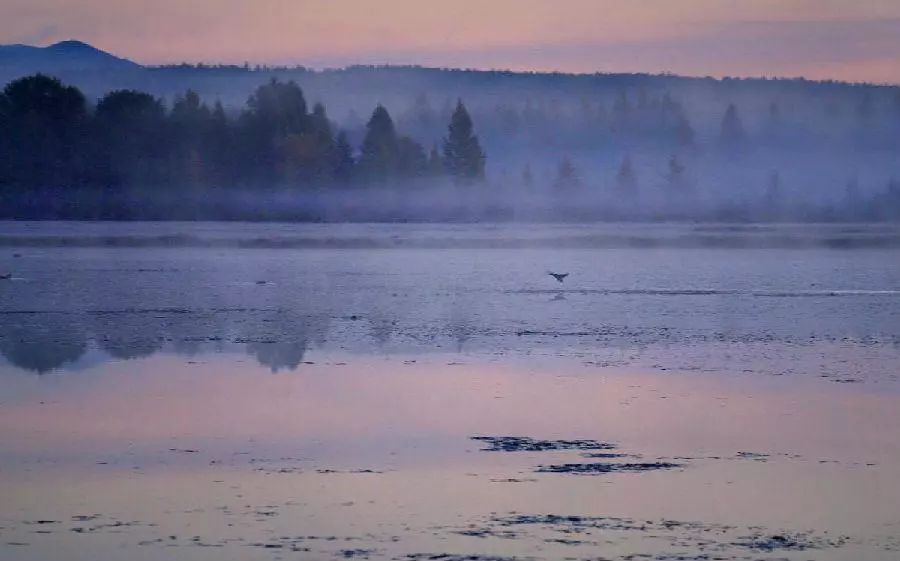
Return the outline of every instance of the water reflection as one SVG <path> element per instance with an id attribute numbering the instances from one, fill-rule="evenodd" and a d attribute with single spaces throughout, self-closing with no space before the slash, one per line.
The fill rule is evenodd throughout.
<path id="1" fill-rule="evenodd" d="M 72 316 L 61 314 L 31 314 L 17 318 L 15 322 L 7 321 L 0 324 L 0 352 L 11 363 L 21 368 L 39 373 L 45 373 L 72 363 L 84 355 L 88 347 L 88 339 L 83 322 Z"/>
<path id="2" fill-rule="evenodd" d="M 892 367 L 900 357 L 900 346 L 894 337 L 843 338 L 815 335 L 806 340 L 764 332 L 757 335 L 688 329 L 684 326 L 662 327 L 606 323 L 606 316 L 594 323 L 565 321 L 568 311 L 591 299 L 584 297 L 539 302 L 562 314 L 544 322 L 519 320 L 514 309 L 501 323 L 482 302 L 465 295 L 451 296 L 426 312 L 401 303 L 394 308 L 349 301 L 344 308 L 320 299 L 308 307 L 303 300 L 288 307 L 216 308 L 196 309 L 174 308 L 71 311 L 67 312 L 4 312 L 0 327 L 0 359 L 17 368 L 40 375 L 54 371 L 77 371 L 100 362 L 142 359 L 163 352 L 187 358 L 213 353 L 244 353 L 272 372 L 294 371 L 310 360 L 310 350 L 359 354 L 409 354 L 453 352 L 477 356 L 492 355 L 527 356 L 535 353 L 556 356 L 577 356 L 596 366 L 631 366 L 693 371 L 752 372 L 768 375 L 806 375 L 842 382 L 900 382 L 897 372 Z"/>
<path id="3" fill-rule="evenodd" d="M 346 559 L 348 546 L 372 548 L 371 559 L 493 560 L 574 558 L 647 559 L 743 559 L 761 553 L 787 559 L 885 559 L 895 551 L 892 531 L 898 518 L 898 451 L 894 445 L 900 425 L 897 395 L 862 391 L 853 386 L 819 386 L 786 378 L 757 379 L 666 375 L 627 371 L 605 374 L 571 361 L 448 364 L 443 356 L 410 361 L 339 357 L 347 362 L 318 361 L 292 376 L 259 376 L 262 369 L 225 353 L 193 365 L 164 353 L 134 363 L 110 362 L 78 375 L 49 380 L 23 376 L 9 380 L 0 413 L 0 521 L 5 542 L 25 543 L 5 560 L 64 560 L 65 553 L 90 545 L 102 560 L 133 556 L 152 561 L 172 558 L 173 549 L 190 559 L 270 559 L 271 551 L 310 547 L 311 559 Z M 259 340 L 245 345 L 270 349 L 273 365 L 298 361 L 291 348 Z M 520 435 L 519 447 L 486 446 L 484 436 Z M 332 333 L 345 328 L 333 321 Z"/>
<path id="4" fill-rule="evenodd" d="M 74 312 L 5 312 L 6 321 L 0 322 L 0 355 L 13 366 L 39 374 L 60 370 L 77 370 L 87 354 L 94 360 L 128 360 L 144 358 L 162 352 L 191 357 L 207 353 L 243 352 L 274 372 L 295 370 L 303 363 L 309 350 L 330 345 L 336 349 L 374 351 L 387 348 L 396 337 L 406 308 L 402 303 L 392 308 L 374 306 L 368 309 L 357 303 L 348 305 L 356 314 L 339 309 L 320 299 L 307 308 L 301 299 L 284 308 L 146 309 L 94 310 Z M 466 306 L 452 303 L 442 322 L 425 329 L 405 325 L 401 341 L 422 348 L 452 348 L 459 352 L 476 331 Z"/>
<path id="5" fill-rule="evenodd" d="M 284 312 L 271 315 L 267 320 L 272 324 L 275 331 L 286 336 L 286 340 L 271 339 L 267 340 L 257 340 L 247 343 L 246 351 L 251 355 L 262 365 L 270 368 L 273 373 L 283 369 L 294 370 L 301 364 L 308 349 L 313 345 L 320 346 L 324 345 L 330 318 L 323 315 L 300 316 Z"/>
<path id="6" fill-rule="evenodd" d="M 768 374 L 807 372 L 843 380 L 864 378 L 899 380 L 892 366 L 900 357 L 900 339 L 896 327 L 900 296 L 895 255 L 890 252 L 755 252 L 751 256 L 709 251 L 655 252 L 644 250 L 603 252 L 601 268 L 584 251 L 561 256 L 558 251 L 494 251 L 344 250 L 289 251 L 144 248 L 139 250 L 35 249 L 15 263 L 20 280 L 0 285 L 0 360 L 33 373 L 80 369 L 95 362 L 140 359 L 164 352 L 190 357 L 206 353 L 242 352 L 274 372 L 297 369 L 310 360 L 310 350 L 371 354 L 452 352 L 489 355 L 572 354 L 598 365 L 635 364 L 677 370 L 757 371 Z M 570 263 L 583 263 L 561 287 L 536 264 L 560 259 Z M 827 278 L 826 290 L 811 289 Z"/>
<path id="7" fill-rule="evenodd" d="M 62 369 L 77 369 L 78 364 L 92 349 L 108 360 L 126 360 L 143 358 L 165 351 L 187 357 L 213 352 L 242 350 L 273 371 L 296 369 L 301 364 L 308 349 L 325 343 L 331 317 L 324 315 L 306 315 L 282 309 L 250 319 L 240 314 L 168 313 L 159 311 L 152 314 L 133 312 L 111 313 L 87 313 L 19 314 L 15 321 L 0 323 L 0 352 L 9 363 L 22 369 L 40 374 Z M 373 337 L 383 337 L 373 330 Z"/>

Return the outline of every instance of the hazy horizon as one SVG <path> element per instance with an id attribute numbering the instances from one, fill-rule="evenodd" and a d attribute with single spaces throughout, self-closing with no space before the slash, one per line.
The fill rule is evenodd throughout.
<path id="1" fill-rule="evenodd" d="M 648 0 L 621 5 L 609 1 L 519 2 L 502 1 L 479 5 L 469 1 L 425 6 L 408 0 L 392 0 L 367 11 L 353 1 L 288 3 L 271 0 L 253 3 L 237 0 L 220 3 L 195 2 L 190 5 L 164 0 L 148 12 L 146 1 L 132 0 L 111 5 L 95 0 L 74 4 L 63 0 L 11 1 L 0 7 L 0 42 L 45 45 L 73 38 L 145 65 L 160 65 L 185 62 L 241 64 L 302 65 L 314 68 L 340 67 L 355 64 L 402 64 L 473 69 L 581 73 L 608 72 L 669 73 L 692 76 L 803 77 L 808 79 L 895 84 L 900 82 L 900 5 L 884 0 L 861 4 L 830 0 L 813 2 L 809 0 L 733 2 L 691 0 L 677 4 Z"/>

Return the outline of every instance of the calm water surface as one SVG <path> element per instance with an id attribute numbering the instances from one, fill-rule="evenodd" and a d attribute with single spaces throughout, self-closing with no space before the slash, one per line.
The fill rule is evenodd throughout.
<path id="1" fill-rule="evenodd" d="M 878 240 L 891 232 L 860 227 L 777 227 L 715 231 L 687 226 L 311 226 L 204 224 L 4 224 L 0 224 L 0 272 L 14 273 L 0 288 L 0 558 L 13 560 L 226 559 L 636 559 L 897 559 L 900 546 L 900 251 L 887 247 L 842 247 L 841 236 Z M 563 285 L 546 275 L 547 269 L 572 273 Z"/>

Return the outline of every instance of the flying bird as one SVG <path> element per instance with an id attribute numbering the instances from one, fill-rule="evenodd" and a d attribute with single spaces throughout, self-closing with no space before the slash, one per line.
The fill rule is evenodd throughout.
<path id="1" fill-rule="evenodd" d="M 554 278 L 560 283 L 562 283 L 567 276 L 570 274 L 568 273 L 556 273 L 548 271 L 548 274 Z"/>

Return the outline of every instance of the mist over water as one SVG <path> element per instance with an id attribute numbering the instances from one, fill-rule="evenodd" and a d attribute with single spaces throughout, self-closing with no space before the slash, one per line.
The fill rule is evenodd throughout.
<path id="1" fill-rule="evenodd" d="M 85 89 L 85 118 L 100 120 L 113 136 L 97 140 L 103 163 L 75 174 L 84 187 L 75 190 L 72 180 L 50 175 L 24 191 L 9 179 L 2 214 L 8 218 L 231 219 L 310 221 L 638 221 L 815 222 L 896 221 L 900 214 L 900 87 L 797 80 L 685 78 L 665 75 L 577 75 L 448 70 L 411 67 L 353 67 L 340 70 L 183 66 L 154 68 L 137 67 L 84 74 L 57 72 L 66 82 Z M 448 150 L 449 128 L 462 101 L 470 134 L 481 144 L 484 170 L 463 176 Z M 125 95 L 117 88 L 132 88 L 150 93 L 146 98 Z"/>

